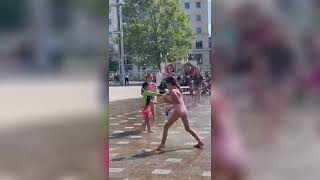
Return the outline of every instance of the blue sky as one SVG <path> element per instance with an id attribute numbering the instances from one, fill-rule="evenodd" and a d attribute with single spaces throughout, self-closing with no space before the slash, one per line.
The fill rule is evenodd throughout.
<path id="1" fill-rule="evenodd" d="M 208 0 L 208 22 L 209 24 L 208 25 L 209 35 L 211 35 L 211 12 L 212 14 L 211 9 L 211 0 Z"/>

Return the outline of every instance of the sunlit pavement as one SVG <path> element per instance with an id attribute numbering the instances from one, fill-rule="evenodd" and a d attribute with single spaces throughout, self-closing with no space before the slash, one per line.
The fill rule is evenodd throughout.
<path id="1" fill-rule="evenodd" d="M 205 147 L 201 149 L 197 149 L 192 146 L 197 143 L 184 129 L 180 119 L 169 130 L 169 135 L 167 141 L 166 148 L 160 152 L 151 151 L 158 146 L 161 139 L 163 127 L 167 117 L 163 114 L 165 105 L 161 104 L 157 107 L 158 119 L 155 129 L 156 133 L 149 134 L 140 132 L 141 124 L 143 120 L 142 116 L 139 110 L 141 98 L 128 101 L 123 101 L 127 104 L 119 107 L 121 100 L 111 104 L 109 130 L 109 143 L 110 151 L 109 153 L 110 165 L 109 171 L 111 180 L 122 179 L 137 179 L 141 180 L 158 179 L 164 179 L 168 180 L 175 179 L 211 179 L 211 126 L 209 98 L 207 96 L 200 107 L 189 109 L 189 122 L 191 126 L 198 134 L 205 143 Z"/>
<path id="2" fill-rule="evenodd" d="M 109 102 L 112 102 L 120 100 L 130 99 L 139 98 L 141 97 L 141 86 L 111 86 L 113 87 L 109 87 Z"/>
<path id="3" fill-rule="evenodd" d="M 96 179 L 103 179 L 102 168 L 102 140 L 103 132 L 101 110 L 98 93 L 99 85 L 97 80 L 94 75 L 87 76 L 47 77 L 27 78 L 1 79 L 0 92 L 0 115 L 0 179 L 25 180 L 45 180 L 73 179 L 77 180 Z"/>
<path id="4" fill-rule="evenodd" d="M 4 179 L 5 175 L 9 180 L 43 180 L 72 179 L 76 180 L 99 179 L 103 179 L 102 168 L 102 127 L 101 116 L 92 114 L 84 115 L 79 116 L 74 115 L 69 117 L 48 117 L 40 120 L 49 122 L 38 124 L 22 128 L 0 132 L 0 179 Z M 61 121 L 57 124 L 55 121 Z M 62 123 L 64 118 L 66 121 Z"/>
<path id="5" fill-rule="evenodd" d="M 1 100 L 0 104 L 1 112 L 1 119 L 0 121 L 1 127 L 14 127 L 24 125 L 48 123 L 47 117 L 59 117 L 93 113 L 99 113 L 100 104 L 99 106 L 98 88 L 99 88 L 97 81 L 93 79 L 68 81 L 62 79 L 58 80 L 44 80 L 14 81 L 0 84 L 0 94 Z M 62 119 L 56 121 L 60 122 L 64 122 L 68 120 Z"/>

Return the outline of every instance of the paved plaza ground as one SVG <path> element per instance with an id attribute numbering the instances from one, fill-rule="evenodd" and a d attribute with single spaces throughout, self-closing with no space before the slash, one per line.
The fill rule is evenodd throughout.
<path id="1" fill-rule="evenodd" d="M 103 129 L 101 114 L 99 110 L 98 85 L 95 80 L 96 75 L 69 81 L 63 80 L 47 80 L 43 82 L 36 80 L 21 82 L 17 80 L 9 83 L 1 83 L 0 94 L 1 99 L 0 140 L 0 179 L 17 180 L 98 180 L 103 179 L 101 158 Z M 319 165 L 320 161 L 320 136 L 318 103 L 310 103 L 299 106 L 293 106 L 289 109 L 287 125 L 281 136 L 271 144 L 263 141 L 259 136 L 263 127 L 263 119 L 251 109 L 247 90 L 239 88 L 226 87 L 232 91 L 229 96 L 239 112 L 239 125 L 244 136 L 249 158 L 249 180 L 314 180 L 320 177 Z M 211 170 L 210 157 L 210 130 L 209 105 L 204 103 L 201 111 L 195 108 L 189 112 L 192 127 L 203 137 L 206 145 L 204 149 L 195 149 L 187 143 L 195 143 L 190 136 L 183 130 L 181 122 L 177 122 L 168 138 L 167 148 L 163 154 L 145 154 L 139 150 L 155 148 L 160 140 L 162 125 L 157 126 L 155 134 L 131 134 L 110 139 L 110 159 L 112 171 L 110 179 L 138 179 L 136 178 L 127 178 L 130 173 L 139 175 L 145 173 L 154 179 L 159 179 L 164 177 L 169 180 L 176 177 L 193 177 L 190 179 L 211 179 L 207 176 Z M 133 131 L 139 127 L 133 124 L 142 122 L 141 114 L 137 112 L 137 103 L 140 99 L 140 87 L 110 87 L 110 93 L 114 98 L 110 104 L 110 116 L 116 119 L 110 119 L 110 136 L 115 131 Z M 244 83 L 237 80 L 237 84 L 230 80 L 231 86 L 239 86 Z M 160 119 L 159 123 L 163 124 L 165 120 L 164 116 L 159 114 Z M 152 172 L 157 173 L 170 173 L 167 175 L 152 175 Z M 130 144 L 115 144 L 121 141 Z M 161 171 L 155 169 L 172 170 L 170 171 Z M 60 107 L 55 101 L 59 99 Z M 127 93 L 126 88 L 132 88 Z M 162 113 L 161 108 L 157 113 Z M 73 91 L 76 86 L 77 91 Z"/>
<path id="2" fill-rule="evenodd" d="M 158 105 L 157 112 L 158 120 L 155 129 L 155 133 L 150 134 L 140 131 L 143 118 L 140 112 L 138 111 L 141 99 L 132 100 L 131 102 L 127 102 L 125 106 L 120 106 L 116 103 L 111 103 L 109 131 L 110 165 L 109 171 L 110 175 L 110 180 L 121 180 L 126 179 L 131 180 L 151 180 L 164 179 L 168 180 L 193 179 L 191 180 L 211 179 L 211 126 L 209 97 L 205 97 L 201 106 L 189 109 L 189 122 L 191 126 L 198 134 L 205 144 L 204 148 L 198 149 L 192 147 L 196 142 L 189 133 L 185 131 L 180 119 L 173 125 L 169 131 L 166 147 L 162 152 L 153 151 L 159 145 L 162 136 L 163 126 L 167 119 L 164 113 L 165 103 Z"/>

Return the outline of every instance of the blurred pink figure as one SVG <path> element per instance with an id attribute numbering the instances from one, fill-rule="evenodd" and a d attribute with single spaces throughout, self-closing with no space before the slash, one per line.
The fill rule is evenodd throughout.
<path id="1" fill-rule="evenodd" d="M 268 122 L 265 126 L 265 138 L 268 140 L 273 140 L 275 136 L 279 135 L 286 124 L 286 114 L 289 104 L 289 99 L 292 89 L 292 81 L 296 75 L 296 71 L 294 61 L 294 55 L 288 41 L 289 37 L 287 35 L 289 34 L 285 27 L 275 19 L 262 12 L 252 10 L 251 5 L 248 10 L 244 9 L 242 10 L 245 17 L 253 16 L 255 21 L 248 24 L 242 24 L 238 35 L 240 38 L 239 44 L 240 52 L 244 50 L 247 53 L 245 57 L 250 64 L 249 77 L 251 80 L 252 91 L 256 101 L 262 108 L 265 117 L 268 118 L 263 122 Z"/>
<path id="2" fill-rule="evenodd" d="M 227 180 L 241 180 L 246 179 L 245 164 L 246 160 L 244 148 L 241 141 L 239 134 L 235 125 L 235 117 L 232 112 L 232 108 L 220 93 L 216 86 L 213 91 L 214 95 L 211 96 L 213 125 L 212 150 L 213 148 L 213 164 L 214 168 L 213 173 L 213 179 L 225 178 Z"/>
<path id="3" fill-rule="evenodd" d="M 312 64 L 310 70 L 306 73 L 303 76 L 300 80 L 299 83 L 301 88 L 308 89 L 313 88 L 317 90 L 320 90 L 320 35 L 313 35 L 310 44 L 310 57 Z"/>
<path id="4" fill-rule="evenodd" d="M 107 178 L 109 175 L 109 146 L 108 142 L 103 142 L 102 153 L 102 161 L 104 173 Z"/>

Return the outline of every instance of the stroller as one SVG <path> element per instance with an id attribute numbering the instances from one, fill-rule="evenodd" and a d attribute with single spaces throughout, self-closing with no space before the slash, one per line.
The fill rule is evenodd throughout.
<path id="1" fill-rule="evenodd" d="M 166 83 L 163 81 L 162 81 L 158 87 L 160 95 L 161 94 L 165 94 L 167 92 L 165 90 L 167 87 Z"/>

